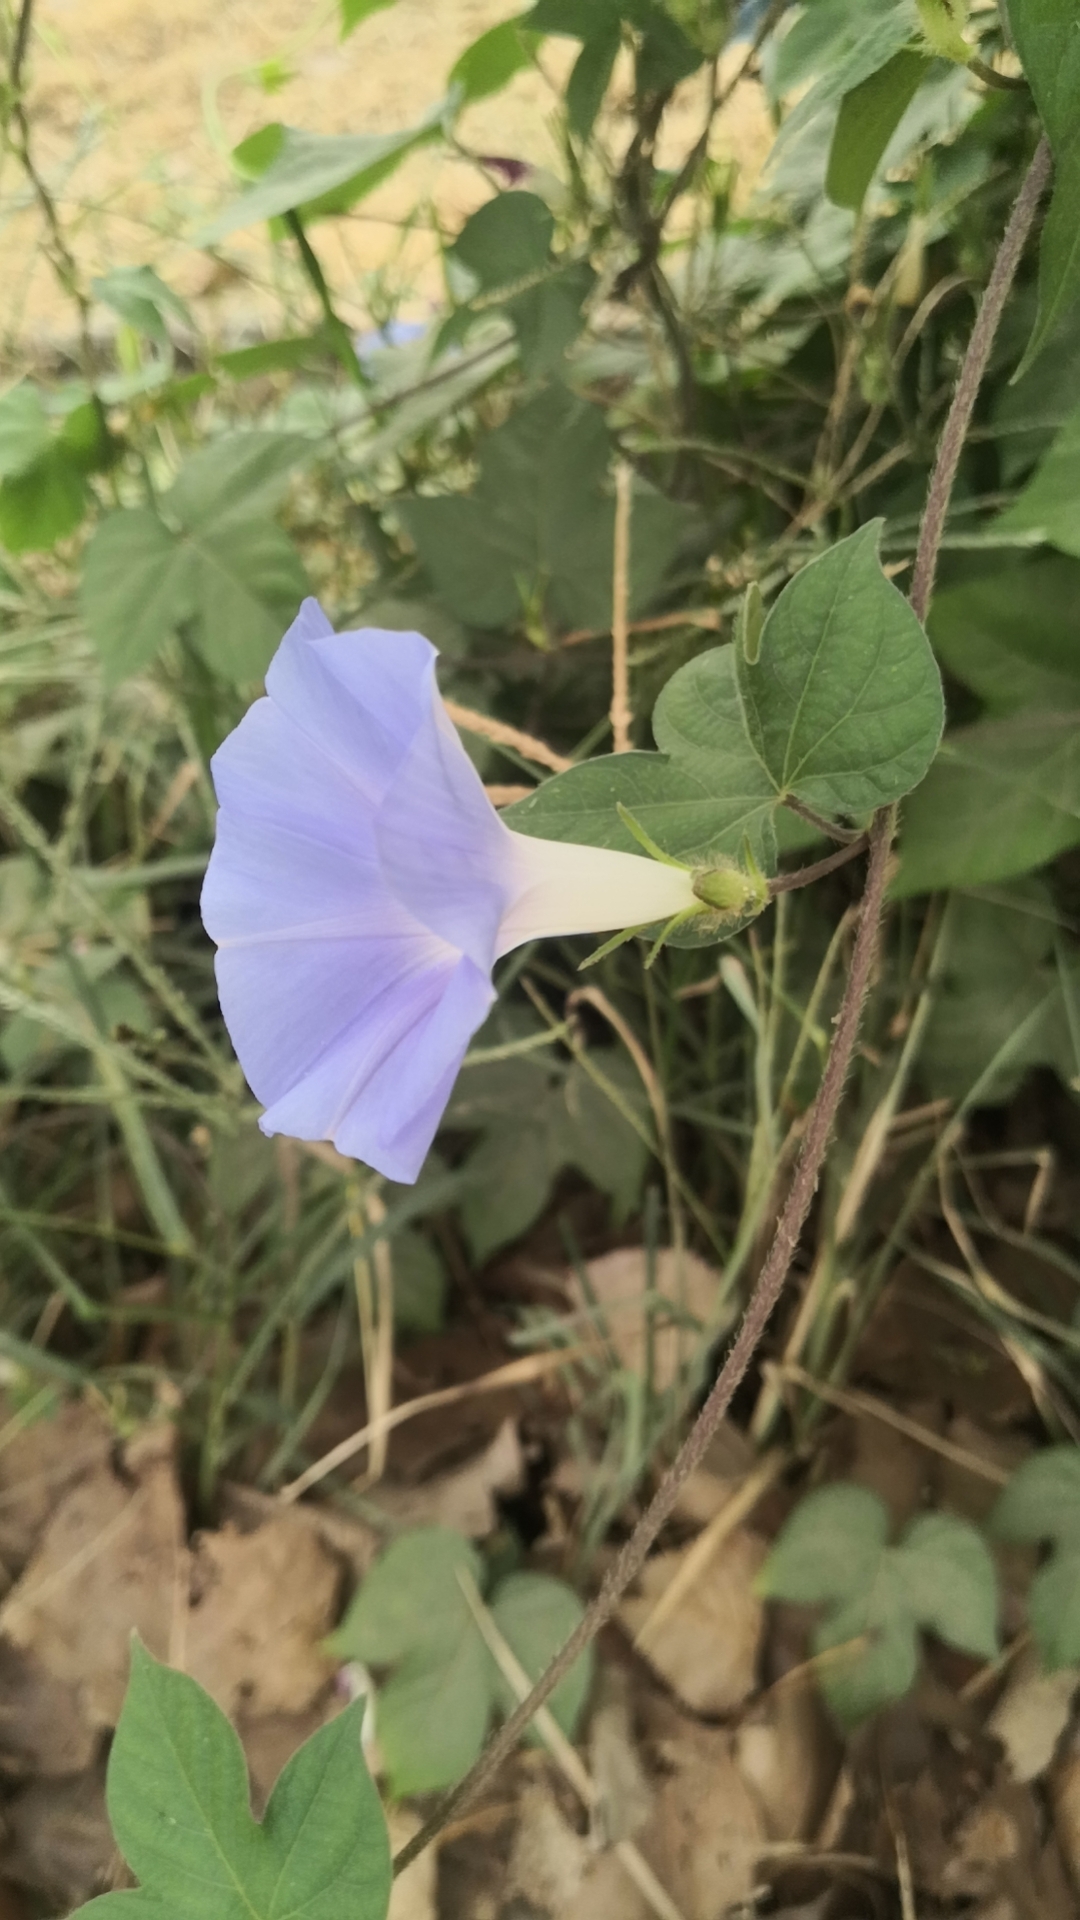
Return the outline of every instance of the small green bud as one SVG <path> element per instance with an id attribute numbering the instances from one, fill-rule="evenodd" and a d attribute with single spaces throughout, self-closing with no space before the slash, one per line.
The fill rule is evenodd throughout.
<path id="1" fill-rule="evenodd" d="M 697 870 L 692 877 L 693 892 L 704 904 L 716 911 L 729 914 L 757 913 L 763 910 L 768 901 L 767 884 L 761 874 L 749 874 L 736 866 Z"/>
<path id="2" fill-rule="evenodd" d="M 735 642 L 749 665 L 756 664 L 759 657 L 762 631 L 765 623 L 765 610 L 760 588 L 756 582 L 752 582 L 747 588 L 737 616 L 735 635 Z"/>
<path id="3" fill-rule="evenodd" d="M 966 22 L 967 14 L 966 0 L 916 0 L 922 33 L 931 50 L 940 57 L 960 65 L 967 65 L 972 57 L 973 50 L 963 38 L 961 30 Z"/>

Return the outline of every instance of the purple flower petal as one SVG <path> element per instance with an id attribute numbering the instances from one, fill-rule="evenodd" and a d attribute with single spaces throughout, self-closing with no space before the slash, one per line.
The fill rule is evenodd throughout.
<path id="1" fill-rule="evenodd" d="M 467 1047 L 494 998 L 490 975 L 495 956 L 540 933 L 636 924 L 694 903 L 688 876 L 630 855 L 524 841 L 500 822 L 437 694 L 434 648 L 420 635 L 372 630 L 335 635 L 316 603 L 308 601 L 282 643 L 267 675 L 267 697 L 254 705 L 211 762 L 221 812 L 202 896 L 203 922 L 218 945 L 217 976 L 223 1015 L 249 1083 L 264 1106 L 263 1131 L 326 1140 L 399 1182 L 416 1179 Z"/>

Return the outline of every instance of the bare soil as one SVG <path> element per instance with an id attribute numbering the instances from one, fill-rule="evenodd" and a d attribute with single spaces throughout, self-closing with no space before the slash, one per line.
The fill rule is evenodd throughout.
<path id="1" fill-rule="evenodd" d="M 343 43 L 334 0 L 82 0 L 39 0 L 29 72 L 29 101 L 37 165 L 53 197 L 84 280 L 119 265 L 153 264 L 180 293 L 203 302 L 199 318 L 211 333 L 259 323 L 279 325 L 292 287 L 261 230 L 233 235 L 213 260 L 193 243 L 199 227 L 237 190 L 228 155 L 235 143 L 272 119 L 321 133 L 382 132 L 414 124 L 443 94 L 454 59 L 485 29 L 517 11 L 510 0 L 400 0 L 372 16 Z M 433 148 L 416 155 L 348 218 L 320 227 L 319 246 L 346 317 L 365 325 L 370 311 L 370 275 L 387 277 L 415 313 L 440 294 L 429 208 L 450 233 L 490 192 L 475 166 Z M 73 336 L 72 309 L 42 252 L 42 219 L 10 157 L 0 178 L 0 338 L 38 352 Z M 544 74 L 523 72 L 504 92 L 471 108 L 461 119 L 460 137 L 473 152 L 508 155 L 551 166 L 556 158 L 550 123 L 558 86 L 576 50 L 572 41 L 550 41 L 543 50 Z M 717 131 L 718 151 L 738 157 L 744 178 L 756 172 L 769 134 L 756 88 L 740 88 Z M 681 156 L 701 128 L 701 87 L 692 81 L 667 116 L 664 135 L 673 159 Z M 282 83 L 267 91 L 271 71 Z"/>

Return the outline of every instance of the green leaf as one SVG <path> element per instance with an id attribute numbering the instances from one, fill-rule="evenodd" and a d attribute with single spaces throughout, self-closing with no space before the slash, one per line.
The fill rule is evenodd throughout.
<path id="1" fill-rule="evenodd" d="M 26 382 L 21 382 L 0 398 L 0 479 L 23 474 L 50 447 L 52 438 L 49 421 L 38 390 Z"/>
<path id="2" fill-rule="evenodd" d="M 554 385 L 519 410 L 479 444 L 480 478 L 471 495 L 395 500 L 395 509 L 448 610 L 473 627 L 495 627 L 520 623 L 525 605 L 540 597 L 553 618 L 567 625 L 604 625 L 611 616 L 611 563 L 615 505 L 605 486 L 612 453 L 602 412 Z M 638 612 L 655 598 L 691 518 L 687 510 L 642 486 L 634 495 L 631 552 L 631 606 Z"/>
<path id="3" fill-rule="evenodd" d="M 814 1653 L 823 1657 L 817 1671 L 824 1696 L 842 1725 L 852 1725 L 908 1690 L 917 1673 L 919 1629 L 928 1630 L 949 1644 L 987 1660 L 997 1654 L 997 1587 L 993 1559 L 977 1531 L 969 1523 L 941 1513 L 916 1516 L 896 1546 L 887 1545 L 888 1515 L 879 1496 L 855 1485 L 834 1484 L 807 1495 L 782 1529 L 759 1577 L 759 1590 L 770 1596 L 828 1608 L 814 1635 Z"/>
<path id="4" fill-rule="evenodd" d="M 1059 1547 L 1080 1548 L 1080 1448 L 1065 1444 L 1040 1449 L 1018 1468 L 999 1497 L 991 1518 L 991 1530 L 997 1538 L 1012 1542 L 1037 1544 L 1048 1541 Z"/>
<path id="5" fill-rule="evenodd" d="M 317 456 L 320 448 L 312 438 L 297 433 L 256 430 L 225 434 L 207 443 L 187 459 L 162 502 L 163 511 L 189 530 L 207 525 L 219 526 L 226 520 L 246 520 L 256 513 L 273 512 L 284 498 L 294 469 Z"/>
<path id="6" fill-rule="evenodd" d="M 943 888 L 984 884 L 1035 870 L 1080 840 L 1080 713 L 1021 713 L 1007 719 L 983 722 L 948 734 L 926 779 L 905 805 L 902 827 L 900 871 L 892 886 L 895 898 Z"/>
<path id="7" fill-rule="evenodd" d="M 463 51 L 450 71 L 448 89 L 459 94 L 463 106 L 500 91 L 518 71 L 530 64 L 537 37 L 523 29 L 524 15 L 501 22 L 483 33 Z"/>
<path id="8" fill-rule="evenodd" d="M 30 466 L 0 482 L 0 543 L 11 553 L 46 550 L 75 530 L 85 515 L 89 497 L 79 464 L 62 444 L 55 442 Z"/>
<path id="9" fill-rule="evenodd" d="M 566 87 L 566 110 L 569 129 L 580 141 L 588 140 L 603 102 L 611 78 L 621 42 L 621 33 L 619 19 L 615 17 L 604 23 L 600 30 L 585 40 L 577 57 Z"/>
<path id="10" fill-rule="evenodd" d="M 540 1214 L 561 1170 L 574 1165 L 612 1200 L 616 1220 L 624 1217 L 638 1196 L 647 1150 L 638 1133 L 577 1061 L 565 1075 L 553 1075 L 547 1062 L 509 1059 L 469 1071 L 460 1082 L 447 1116 L 450 1125 L 464 1129 L 483 1128 L 484 1136 L 465 1161 L 468 1182 L 461 1205 L 462 1222 L 473 1259 L 478 1263 L 524 1233 Z M 632 1069 L 626 1073 L 622 1055 L 603 1052 L 594 1057 L 598 1068 L 616 1087 L 631 1110 L 641 1105 L 640 1085 Z"/>
<path id="11" fill-rule="evenodd" d="M 946 1513 L 926 1513 L 916 1516 L 907 1529 L 901 1546 L 895 1551 L 911 1614 L 920 1624 L 948 1644 L 987 1660 L 994 1658 L 998 1647 L 997 1619 L 998 1600 L 994 1567 L 990 1552 L 978 1531 L 965 1521 Z"/>
<path id="12" fill-rule="evenodd" d="M 532 1682 L 537 1681 L 583 1617 L 583 1606 L 569 1587 L 555 1578 L 534 1572 L 517 1572 L 501 1582 L 491 1606 L 493 1621 Z M 572 1740 L 589 1694 L 594 1668 L 594 1648 L 588 1646 L 553 1692 L 546 1704 L 563 1732 Z M 518 1705 L 518 1697 L 496 1666 L 492 1679 L 496 1702 L 504 1718 Z"/>
<path id="13" fill-rule="evenodd" d="M 929 621 L 929 633 L 938 656 L 950 673 L 979 696 L 991 718 L 1027 708 L 1054 710 L 1080 709 L 1080 653 L 1076 641 L 1076 610 L 1080 602 L 1080 567 L 1073 560 L 1054 556 L 1041 556 L 1028 560 L 1016 558 L 959 585 L 936 592 Z"/>
<path id="14" fill-rule="evenodd" d="M 807 1495 L 791 1515 L 777 1539 L 759 1577 L 758 1590 L 767 1596 L 806 1605 L 844 1600 L 871 1585 L 888 1538 L 888 1517 L 882 1501 L 868 1489 L 838 1482 Z"/>
<path id="15" fill-rule="evenodd" d="M 878 557 L 881 522 L 873 522 L 811 562 L 787 585 L 767 617 L 756 663 L 739 656 L 736 663 L 749 740 L 780 796 L 790 792 L 816 808 L 858 817 L 904 794 L 922 780 L 938 746 L 944 719 L 940 679 L 929 643 L 907 601 L 883 575 Z"/>
<path id="16" fill-rule="evenodd" d="M 1035 325 L 1016 378 L 1028 369 L 1065 313 L 1080 297 L 1080 233 L 1075 212 L 1080 200 L 1080 21 L 1075 0 L 1009 0 L 1008 14 L 1010 30 L 1055 155 L 1053 198 L 1042 230 L 1039 273 L 1039 302 Z"/>
<path id="17" fill-rule="evenodd" d="M 96 528 L 84 554 L 81 600 L 87 627 L 102 656 L 110 685 L 147 665 L 163 642 L 181 626 L 191 622 L 191 636 L 212 669 L 239 682 L 260 676 L 307 589 L 306 576 L 291 541 L 265 513 L 281 500 L 295 466 L 315 453 L 316 444 L 301 435 L 253 432 L 227 435 L 197 451 L 181 469 L 158 514 L 150 509 L 124 509 L 106 516 Z"/>
<path id="18" fill-rule="evenodd" d="M 1033 1578 L 1028 1597 L 1028 1614 L 1034 1640 L 1045 1667 L 1051 1670 L 1080 1664 L 1080 1546 L 1059 1549 L 1050 1560 Z"/>
<path id="19" fill-rule="evenodd" d="M 195 612 L 190 553 L 151 508 L 127 509 L 106 516 L 95 530 L 84 554 L 80 596 L 87 629 L 101 654 L 109 683 L 114 685 L 148 665 L 167 636 Z"/>
<path id="20" fill-rule="evenodd" d="M 502 287 L 543 270 L 547 263 L 554 229 L 554 217 L 544 201 L 534 194 L 517 190 L 498 193 L 467 219 L 450 252 L 474 275 L 482 291 Z"/>
<path id="21" fill-rule="evenodd" d="M 918 88 L 934 64 L 928 56 L 906 48 L 894 54 L 889 61 L 843 97 L 830 148 L 825 191 L 835 204 L 858 211 L 891 139 Z"/>
<path id="22" fill-rule="evenodd" d="M 836 0 L 836 4 L 819 4 L 806 13 L 788 38 L 796 44 L 788 50 L 779 78 L 785 90 L 815 73 L 816 79 L 785 117 L 774 150 L 775 155 L 814 121 L 885 66 L 911 40 L 916 18 L 914 7 L 901 0 L 899 4 L 852 4 L 852 0 Z M 795 37 L 805 25 L 805 33 Z"/>
<path id="23" fill-rule="evenodd" d="M 964 39 L 960 28 L 966 22 L 967 10 L 966 0 L 916 0 L 920 25 L 926 41 L 933 51 L 942 58 L 963 66 L 969 62 L 973 50 Z"/>
<path id="24" fill-rule="evenodd" d="M 758 862 L 767 872 L 775 868 L 775 838 L 772 821 L 773 795 L 748 789 L 740 777 L 733 778 L 733 792 L 724 787 L 729 763 L 719 755 L 714 779 L 707 785 L 685 766 L 663 754 L 629 753 L 596 758 L 542 783 L 535 794 L 502 812 L 511 829 L 547 839 L 571 841 L 639 853 L 640 849 L 620 817 L 618 807 L 624 806 L 665 852 L 690 864 L 707 865 L 712 857 L 739 858 L 745 836 L 749 836 Z"/>
<path id="25" fill-rule="evenodd" d="M 906 1605 L 901 1585 L 876 1579 L 866 1593 L 833 1610 L 813 1634 L 813 1652 L 822 1659 L 817 1673 L 823 1695 L 841 1727 L 852 1729 L 883 1706 L 904 1697 L 914 1683 L 918 1669 L 919 1648 L 916 1625 Z"/>
<path id="26" fill-rule="evenodd" d="M 340 36 L 343 41 L 361 24 L 372 15 L 394 4 L 394 0 L 338 0 L 340 15 Z"/>
<path id="27" fill-rule="evenodd" d="M 91 289 L 96 299 L 111 307 L 130 327 L 163 345 L 169 345 L 166 315 L 189 327 L 194 327 L 193 319 L 185 301 L 166 284 L 151 266 L 120 267 L 92 280 Z"/>
<path id="28" fill-rule="evenodd" d="M 1032 477 L 1013 503 L 994 524 L 994 532 L 1010 536 L 1023 533 L 1054 546 L 1065 553 L 1080 557 L 1080 407 L 1066 419 Z"/>
<path id="29" fill-rule="evenodd" d="M 464 1575 L 481 1590 L 484 1576 L 478 1554 L 461 1536 L 445 1528 L 425 1527 L 403 1534 L 388 1547 L 367 1576 L 330 1645 L 336 1654 L 395 1670 L 378 1691 L 377 1722 L 380 1747 L 394 1794 L 434 1791 L 458 1781 L 479 1754 L 501 1683 L 461 1581 Z M 542 1599 L 535 1584 L 541 1577 L 528 1575 L 526 1589 L 513 1591 L 503 1616 L 516 1636 L 510 1643 L 530 1673 L 548 1643 L 554 1651 L 581 1614 L 576 1598 L 558 1582 L 542 1580 Z M 575 1668 L 559 1706 L 571 1726 L 588 1686 L 589 1667 Z"/>
<path id="30" fill-rule="evenodd" d="M 226 351 L 214 356 L 214 365 L 234 379 L 245 379 L 279 371 L 293 371 L 300 367 L 306 367 L 325 359 L 333 350 L 323 333 L 317 330 L 311 334 L 268 341 L 249 347 Z"/>
<path id="31" fill-rule="evenodd" d="M 1001 1056 L 1001 1062 L 991 1081 L 980 1088 L 980 1103 L 990 1104 L 1010 1099 L 1028 1068 L 1042 1063 L 1059 1069 L 1069 1050 L 1063 1045 L 1061 984 L 1054 958 L 1054 904 L 1047 889 L 1035 880 L 1025 880 L 996 892 L 991 901 L 954 892 L 947 907 L 945 972 L 936 992 L 921 1054 L 922 1070 L 930 1095 L 961 1101 Z"/>
<path id="32" fill-rule="evenodd" d="M 587 261 L 573 261 L 547 277 L 538 285 L 526 289 L 506 300 L 504 309 L 514 325 L 523 369 L 528 379 L 540 380 L 558 373 L 567 350 L 580 333 L 583 325 L 582 308 L 596 282 L 596 274 Z"/>
<path id="33" fill-rule="evenodd" d="M 991 1528 L 996 1537 L 1007 1541 L 1037 1544 L 1048 1541 L 1054 1546 L 1051 1558 L 1034 1576 L 1028 1596 L 1029 1619 L 1035 1643 L 1046 1668 L 1052 1669 L 1080 1663 L 1080 1449 L 1062 1444 L 1039 1451 L 1019 1467 L 1004 1490 L 991 1516 Z"/>
<path id="34" fill-rule="evenodd" d="M 393 1235 L 394 1324 L 396 1328 L 406 1333 L 436 1333 L 444 1324 L 447 1287 L 447 1275 L 441 1259 L 427 1237 L 418 1230 L 406 1228 Z"/>
<path id="35" fill-rule="evenodd" d="M 360 1705 L 351 1706 L 302 1745 L 278 1778 L 261 1824 L 251 1816 L 246 1765 L 237 1735 L 211 1699 L 190 1677 L 157 1664 L 136 1640 L 133 1646 L 131 1679 L 109 1761 L 107 1795 L 113 1831 L 127 1863 L 143 1884 L 138 1893 L 109 1895 L 81 1910 L 86 1915 L 167 1915 L 174 1920 L 282 1920 L 337 1920 L 346 1911 L 360 1920 L 384 1920 L 390 1894 L 391 1868 L 385 1821 L 360 1748 Z"/>
<path id="36" fill-rule="evenodd" d="M 426 1527 L 410 1531 L 393 1542 L 369 1572 L 330 1645 L 339 1656 L 397 1670 L 379 1691 L 377 1709 L 379 1742 L 394 1795 L 439 1790 L 460 1778 L 480 1753 L 491 1712 L 489 1656 L 458 1577 L 460 1569 L 481 1587 L 482 1567 L 476 1551 L 461 1536 L 446 1528 Z"/>
<path id="37" fill-rule="evenodd" d="M 326 212 L 344 211 L 386 178 L 407 153 L 437 137 L 445 118 L 446 106 L 442 102 L 414 128 L 380 135 L 320 135 L 287 127 L 279 130 L 273 157 L 250 190 L 224 209 L 196 237 L 196 245 L 213 246 L 234 232 L 295 209 L 310 217 Z"/>
<path id="38" fill-rule="evenodd" d="M 482 1587 L 482 1566 L 476 1550 L 454 1530 L 433 1526 L 409 1530 L 390 1545 L 367 1574 L 344 1619 L 328 1644 L 337 1655 L 380 1667 L 392 1665 L 420 1648 L 442 1648 L 455 1642 L 472 1615 L 457 1576 L 461 1569 Z"/>

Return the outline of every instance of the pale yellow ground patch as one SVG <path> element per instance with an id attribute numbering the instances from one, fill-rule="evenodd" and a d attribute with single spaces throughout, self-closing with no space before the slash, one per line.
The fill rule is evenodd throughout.
<path id="1" fill-rule="evenodd" d="M 200 299 L 200 323 L 229 332 L 239 323 L 277 328 L 298 287 L 290 266 L 275 258 L 264 229 L 234 235 L 218 250 L 237 278 L 193 244 L 200 225 L 236 191 L 227 156 L 232 145 L 270 119 L 324 133 L 381 132 L 412 125 L 441 97 L 456 56 L 486 28 L 520 10 L 509 0 L 399 0 L 340 42 L 336 4 L 323 0 L 39 0 L 29 74 L 35 148 L 85 279 L 121 264 L 151 263 L 185 296 Z M 431 221 L 416 211 L 430 206 L 450 233 L 491 191 L 476 168 L 433 147 L 416 155 L 348 218 L 320 224 L 316 237 L 344 316 L 362 326 L 369 317 L 370 274 L 382 271 L 409 296 L 413 312 L 440 298 L 441 282 Z M 71 313 L 40 250 L 41 220 L 10 157 L 0 182 L 0 336 L 36 348 L 73 336 Z M 551 117 L 576 44 L 558 39 L 544 44 L 544 73 L 522 72 L 502 94 L 474 106 L 460 121 L 460 137 L 475 152 L 510 155 L 557 169 Z M 736 156 L 745 175 L 756 173 L 769 136 L 756 90 L 741 88 L 717 128 L 717 151 Z M 701 76 L 687 84 L 665 119 L 662 158 L 677 163 L 700 130 L 703 95 Z M 273 60 L 290 76 L 272 96 L 261 88 L 256 70 Z M 610 135 L 620 139 L 617 113 Z"/>

